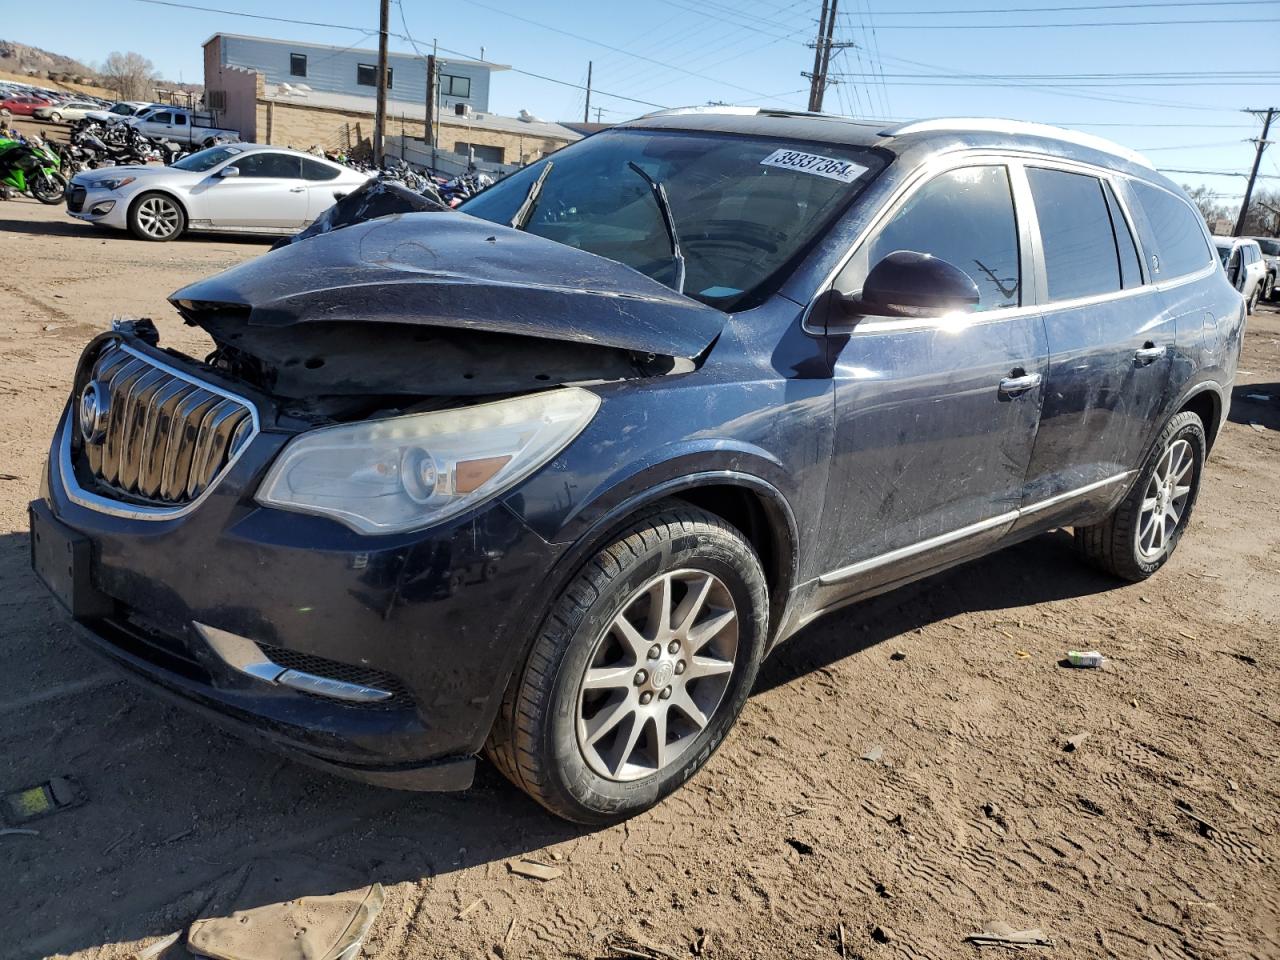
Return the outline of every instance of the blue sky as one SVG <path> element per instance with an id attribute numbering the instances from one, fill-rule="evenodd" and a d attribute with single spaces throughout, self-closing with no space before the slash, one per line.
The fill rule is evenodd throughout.
<path id="1" fill-rule="evenodd" d="M 1210 0 L 950 0 L 842 0 L 836 38 L 858 44 L 835 59 L 832 71 L 848 75 L 827 93 L 826 110 L 882 119 L 953 115 L 1003 116 L 1073 126 L 1146 151 L 1161 168 L 1247 171 L 1260 124 L 1240 109 L 1280 105 L 1280 0 Z M 392 0 L 392 30 L 461 54 L 479 56 L 574 84 L 584 83 L 588 60 L 594 61 L 594 106 L 605 108 L 604 119 L 619 120 L 653 108 L 617 96 L 666 106 L 718 101 L 804 108 L 812 51 L 803 45 L 814 35 L 821 0 L 642 0 L 587 3 L 571 0 L 470 0 Z M 125 0 L 62 0 L 53 19 L 39 5 L 23 4 L 6 11 L 4 36 L 94 63 L 113 50 L 135 50 L 148 57 L 168 79 L 202 80 L 201 42 L 214 32 L 238 32 L 343 45 L 376 46 L 377 0 L 182 0 L 196 5 L 361 28 L 354 30 L 281 23 Z M 513 72 L 496 76 L 490 108 L 505 115 L 526 109 L 548 120 L 582 119 L 582 91 Z M 1243 191 L 1244 179 L 1171 173 L 1183 183 L 1207 183 L 1232 205 Z M 1280 188 L 1280 146 L 1263 157 L 1264 187 Z M 1068 24 L 1137 21 L 1133 26 L 1060 26 Z M 392 49 L 411 51 L 408 40 L 393 38 Z"/>

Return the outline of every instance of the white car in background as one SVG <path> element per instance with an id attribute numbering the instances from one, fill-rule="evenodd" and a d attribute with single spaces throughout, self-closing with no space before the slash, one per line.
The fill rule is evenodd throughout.
<path id="1" fill-rule="evenodd" d="M 82 119 L 90 113 L 102 110 L 102 104 L 85 100 L 69 99 L 42 107 L 37 107 L 33 114 L 35 118 L 55 122 L 70 121 Z"/>
<path id="2" fill-rule="evenodd" d="M 285 148 L 253 144 L 228 144 L 201 150 L 169 166 L 119 166 L 83 172 L 73 177 L 66 194 L 69 215 L 88 222 L 131 231 L 138 238 L 151 241 L 170 241 L 188 230 L 288 236 L 304 228 L 342 197 L 364 184 L 370 177 L 324 158 Z"/>
<path id="3" fill-rule="evenodd" d="M 155 104 L 139 101 L 119 101 L 106 108 L 98 108 L 86 114 L 87 118 L 103 123 L 110 123 L 119 122 L 151 109 Z"/>
<path id="4" fill-rule="evenodd" d="M 1258 242 L 1250 238 L 1214 236 L 1213 241 L 1220 260 L 1228 278 L 1245 299 L 1248 315 L 1253 313 L 1266 285 L 1267 267 Z"/>

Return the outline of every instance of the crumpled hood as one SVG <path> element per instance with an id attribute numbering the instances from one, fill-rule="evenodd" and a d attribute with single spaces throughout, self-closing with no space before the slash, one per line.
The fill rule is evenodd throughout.
<path id="1" fill-rule="evenodd" d="M 726 320 L 724 313 L 679 294 L 623 264 L 552 241 L 453 211 L 400 214 L 359 223 L 289 245 L 175 292 L 170 299 L 191 322 L 203 325 L 202 314 L 236 306 L 248 335 L 255 328 L 290 328 L 322 322 L 410 325 L 487 332 L 611 348 L 678 358 L 696 358 L 718 336 Z"/>

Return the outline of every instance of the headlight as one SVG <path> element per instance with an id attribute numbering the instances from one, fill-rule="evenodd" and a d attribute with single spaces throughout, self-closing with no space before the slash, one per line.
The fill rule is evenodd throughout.
<path id="1" fill-rule="evenodd" d="M 580 388 L 563 388 L 517 398 L 456 409 L 318 429 L 296 437 L 281 452 L 257 494 L 259 503 L 287 510 L 329 516 L 364 534 L 382 534 L 406 531 L 438 523 L 507 490 L 555 457 L 592 419 L 600 403 L 598 396 Z"/>
<path id="2" fill-rule="evenodd" d="M 116 190 L 135 181 L 136 178 L 132 176 L 124 176 L 122 177 L 115 177 L 97 181 L 96 186 L 110 190 Z"/>

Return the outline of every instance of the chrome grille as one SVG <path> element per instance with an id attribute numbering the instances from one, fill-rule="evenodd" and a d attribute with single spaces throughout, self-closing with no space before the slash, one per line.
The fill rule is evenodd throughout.
<path id="1" fill-rule="evenodd" d="M 249 403 L 123 345 L 118 344 L 107 347 L 94 363 L 90 378 L 108 398 L 108 411 L 104 434 L 97 443 L 85 438 L 79 445 L 81 456 L 99 491 L 115 498 L 175 507 L 191 503 L 213 484 L 256 431 L 256 418 Z M 70 429 L 79 430 L 74 407 Z"/>

